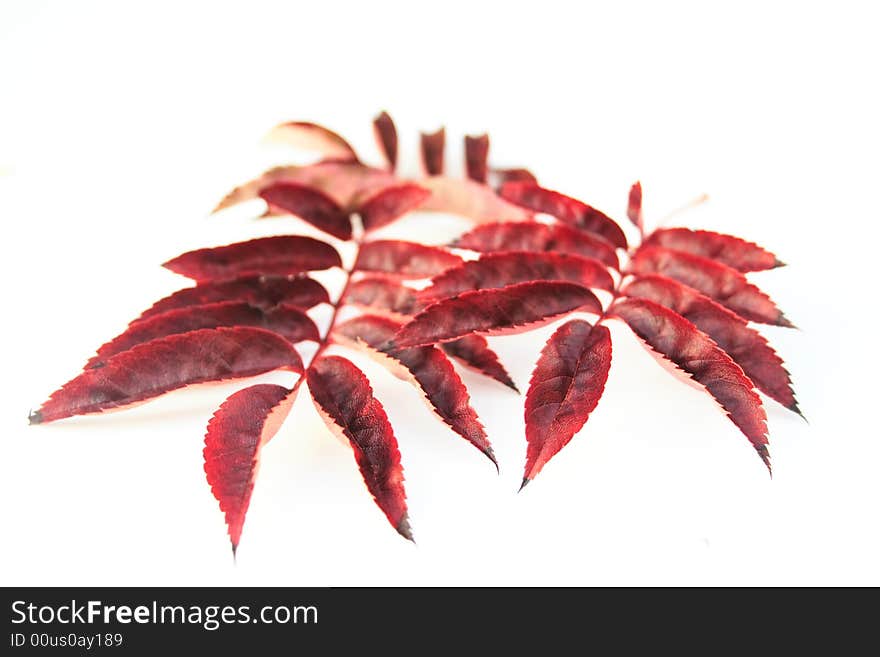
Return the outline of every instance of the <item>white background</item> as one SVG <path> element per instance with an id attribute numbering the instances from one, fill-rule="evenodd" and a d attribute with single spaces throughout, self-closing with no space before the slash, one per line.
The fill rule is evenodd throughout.
<path id="1" fill-rule="evenodd" d="M 470 584 L 879 584 L 876 304 L 878 129 L 876 18 L 865 3 L 737 3 L 723 10 L 705 3 L 297 3 L 67 3 L 5 0 L 0 7 L 0 211 L 3 223 L 2 417 L 0 583 L 5 584 L 271 584 L 298 585 Z M 158 298 L 186 284 L 158 264 L 185 250 L 294 229 L 290 219 L 252 223 L 253 207 L 209 218 L 206 213 L 229 187 L 292 154 L 259 143 L 268 128 L 285 119 L 318 120 L 345 134 L 368 160 L 378 162 L 369 121 L 384 108 L 397 120 L 409 166 L 413 166 L 417 131 L 445 124 L 453 147 L 446 157 L 459 168 L 460 136 L 490 130 L 495 164 L 530 166 L 547 186 L 576 195 L 623 220 L 628 184 L 643 180 L 648 223 L 705 192 L 712 200 L 673 222 L 735 233 L 764 244 L 791 265 L 754 276 L 802 330 L 765 329 L 788 364 L 808 423 L 767 402 L 775 475 L 772 482 L 745 439 L 706 395 L 671 378 L 622 327 L 613 327 L 615 361 L 604 397 L 586 427 L 522 494 L 516 494 L 525 454 L 520 398 L 491 382 L 465 375 L 502 465 L 500 478 L 477 452 L 431 417 L 411 388 L 360 358 L 397 429 L 417 546 L 398 538 L 372 503 L 349 453 L 325 431 L 305 394 L 279 435 L 266 448 L 236 566 L 232 561 L 221 515 L 203 477 L 201 455 L 204 425 L 217 405 L 241 383 L 182 392 L 129 411 L 29 428 L 27 413 L 78 371 L 92 351 Z M 549 329 L 493 341 L 522 388 Z M 438 242 L 467 227 L 464 222 L 421 214 L 396 232 Z"/>

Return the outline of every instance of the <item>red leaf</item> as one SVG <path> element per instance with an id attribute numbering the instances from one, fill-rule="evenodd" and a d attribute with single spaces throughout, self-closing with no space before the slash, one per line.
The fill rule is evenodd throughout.
<path id="1" fill-rule="evenodd" d="M 640 274 L 658 273 L 671 278 L 691 287 L 708 296 L 746 319 L 757 322 L 789 327 L 793 326 L 770 298 L 758 288 L 747 281 L 743 274 L 728 266 L 703 257 L 656 247 L 641 247 L 636 253 L 630 264 L 630 272 Z"/>
<path id="2" fill-rule="evenodd" d="M 170 391 L 192 384 L 252 376 L 277 369 L 284 369 L 301 373 L 303 369 L 301 359 L 292 345 L 279 335 L 259 328 L 239 327 L 229 328 L 203 329 L 170 336 L 139 345 L 110 358 L 103 367 L 87 370 L 55 392 L 30 418 L 31 423 L 51 422 L 62 418 L 107 410 L 158 396 Z"/>
<path id="3" fill-rule="evenodd" d="M 525 251 L 542 252 L 547 251 L 592 257 L 616 269 L 620 268 L 615 249 L 602 239 L 562 224 L 549 225 L 531 222 L 499 222 L 486 224 L 476 227 L 453 242 L 453 246 L 480 252 L 513 251 Z"/>
<path id="4" fill-rule="evenodd" d="M 383 111 L 373 120 L 374 132 L 375 136 L 391 171 L 396 170 L 398 147 L 398 135 L 393 121 L 389 114 Z"/>
<path id="5" fill-rule="evenodd" d="M 267 276 L 250 276 L 223 282 L 208 282 L 178 291 L 157 302 L 140 316 L 138 321 L 172 310 L 223 301 L 241 301 L 265 310 L 282 304 L 307 309 L 323 303 L 329 303 L 329 297 L 324 287 L 312 279 L 305 277 Z"/>
<path id="6" fill-rule="evenodd" d="M 560 193 L 542 188 L 536 184 L 527 182 L 511 182 L 504 184 L 499 193 L 502 197 L 512 202 L 537 212 L 549 214 L 566 223 L 600 236 L 616 247 L 627 248 L 627 240 L 620 226 L 605 214 L 578 200 Z"/>
<path id="7" fill-rule="evenodd" d="M 437 176 L 420 180 L 419 184 L 432 192 L 432 196 L 422 205 L 420 209 L 454 214 L 478 223 L 493 221 L 529 221 L 533 217 L 531 213 L 522 208 L 507 202 L 486 186 L 469 180 Z"/>
<path id="8" fill-rule="evenodd" d="M 453 341 L 444 343 L 440 345 L 444 352 L 472 370 L 491 378 L 499 382 L 517 392 L 519 391 L 512 379 L 500 361 L 496 353 L 490 348 L 486 339 L 478 335 L 469 335 Z"/>
<path id="9" fill-rule="evenodd" d="M 406 183 L 405 184 L 388 187 L 380 190 L 361 203 L 358 210 L 366 231 L 374 230 L 391 223 L 407 213 L 419 207 L 431 195 L 430 191 L 414 184 Z"/>
<path id="10" fill-rule="evenodd" d="M 792 388 L 789 374 L 785 369 L 782 360 L 763 337 L 740 317 L 707 297 L 676 281 L 659 275 L 646 275 L 636 279 L 622 289 L 622 294 L 632 297 L 646 298 L 670 309 L 682 316 L 715 341 L 741 367 L 757 388 L 789 409 L 800 414 Z"/>
<path id="11" fill-rule="evenodd" d="M 349 215 L 331 198 L 319 190 L 298 183 L 278 182 L 262 189 L 259 194 L 271 207 L 297 216 L 326 233 L 343 240 L 350 240 L 352 236 L 352 227 Z"/>
<path id="12" fill-rule="evenodd" d="M 403 537 L 412 540 L 405 499 L 404 480 L 397 442 L 381 403 L 373 397 L 372 389 L 365 375 L 348 360 L 337 356 L 323 356 L 311 365 L 307 373 L 307 380 L 315 406 L 330 428 L 341 432 L 351 444 L 362 475 L 371 494 L 392 525 Z"/>
<path id="13" fill-rule="evenodd" d="M 595 259 L 566 254 L 550 253 L 505 252 L 483 255 L 477 260 L 468 261 L 433 278 L 431 285 L 418 293 L 417 297 L 423 304 L 472 290 L 499 288 L 514 284 L 539 280 L 575 282 L 586 287 L 613 290 L 614 282 L 604 265 Z"/>
<path id="14" fill-rule="evenodd" d="M 457 266 L 462 262 L 461 258 L 443 249 L 411 242 L 392 240 L 378 240 L 362 245 L 355 266 L 355 270 L 381 272 L 391 275 L 414 279 L 431 277 L 451 267 Z"/>
<path id="15" fill-rule="evenodd" d="M 468 292 L 433 304 L 421 312 L 398 332 L 390 348 L 412 347 L 456 340 L 472 333 L 493 334 L 509 333 L 533 328 L 536 324 L 548 322 L 560 316 L 576 310 L 597 313 L 602 313 L 601 304 L 592 292 L 582 286 L 565 282 L 534 281 L 501 288 Z"/>
<path id="16" fill-rule="evenodd" d="M 321 190 L 342 207 L 348 208 L 356 198 L 394 183 L 396 179 L 389 171 L 373 168 L 354 162 L 326 161 L 307 166 L 292 166 L 276 167 L 265 172 L 257 178 L 233 189 L 217 206 L 212 212 L 217 212 L 237 204 L 258 198 L 260 190 L 279 182 L 297 183 Z"/>
<path id="17" fill-rule="evenodd" d="M 630 298 L 616 301 L 609 311 L 609 315 L 616 316 L 624 320 L 636 334 L 654 350 L 664 356 L 703 385 L 727 413 L 730 418 L 750 441 L 766 465 L 770 469 L 766 422 L 766 415 L 759 396 L 753 391 L 753 384 L 744 374 L 741 368 L 713 341 L 688 321 L 665 307 L 648 300 Z"/>
<path id="18" fill-rule="evenodd" d="M 183 254 L 167 262 L 163 266 L 177 273 L 198 281 L 231 279 L 247 275 L 290 275 L 312 270 L 322 270 L 341 265 L 340 257 L 334 248 L 325 242 L 302 236 L 275 236 L 255 239 L 224 246 L 194 250 Z"/>
<path id="19" fill-rule="evenodd" d="M 642 195 L 642 190 L 641 183 L 638 181 L 632 185 L 629 193 L 627 215 L 631 222 L 638 228 L 640 232 L 643 230 Z"/>
<path id="20" fill-rule="evenodd" d="M 499 188 L 508 182 L 522 181 L 534 183 L 538 182 L 537 177 L 527 169 L 523 168 L 509 168 L 505 169 L 492 169 L 490 178 L 493 188 Z"/>
<path id="21" fill-rule="evenodd" d="M 386 277 L 370 276 L 357 281 L 349 285 L 344 299 L 346 303 L 376 311 L 385 312 L 397 316 L 409 316 L 415 312 L 417 305 L 416 294 L 414 290 Z"/>
<path id="22" fill-rule="evenodd" d="M 479 418 L 471 406 L 468 392 L 449 359 L 439 350 L 432 346 L 383 351 L 381 347 L 391 339 L 400 327 L 399 323 L 386 318 L 366 315 L 352 319 L 337 327 L 336 334 L 351 341 L 362 341 L 373 350 L 384 355 L 380 362 L 401 378 L 409 379 L 419 387 L 434 412 L 450 427 L 488 457 L 498 467 L 493 451 Z M 407 374 L 401 377 L 401 365 Z M 389 360 L 393 360 L 396 366 L 390 366 Z"/>
<path id="23" fill-rule="evenodd" d="M 340 160 L 358 161 L 357 155 L 351 146 L 343 137 L 323 126 L 309 122 L 298 121 L 282 123 L 271 130 L 265 137 L 265 141 L 285 144 L 299 149 L 317 152 L 324 158 L 330 158 Z"/>
<path id="24" fill-rule="evenodd" d="M 442 127 L 433 133 L 422 133 L 420 138 L 421 144 L 422 161 L 425 171 L 428 176 L 442 175 L 444 170 L 445 128 Z"/>
<path id="25" fill-rule="evenodd" d="M 592 324 L 581 320 L 572 320 L 560 326 L 548 340 L 542 351 L 532 375 L 525 403 L 525 422 L 528 447 L 523 486 L 533 479 L 550 459 L 563 448 L 584 425 L 603 393 L 612 359 L 612 345 L 609 331 L 605 326 Z"/>
<path id="26" fill-rule="evenodd" d="M 486 184 L 488 177 L 488 170 L 489 136 L 485 134 L 477 136 L 465 136 L 465 147 L 466 169 L 468 177 L 476 182 Z"/>
<path id="27" fill-rule="evenodd" d="M 317 327 L 308 315 L 295 307 L 282 306 L 267 311 L 242 302 L 233 301 L 187 307 L 174 310 L 132 323 L 126 331 L 98 349 L 97 354 L 86 365 L 87 369 L 104 366 L 110 357 L 143 343 L 168 336 L 206 328 L 245 326 L 263 328 L 278 334 L 293 343 L 305 340 L 318 341 L 320 336 Z"/>
<path id="28" fill-rule="evenodd" d="M 754 243 L 733 236 L 702 230 L 692 230 L 685 228 L 668 228 L 656 230 L 645 240 L 644 244 L 692 254 L 718 261 L 742 272 L 759 271 L 778 267 L 784 264 L 773 254 Z"/>
<path id="29" fill-rule="evenodd" d="M 277 431 L 289 412 L 295 398 L 289 389 L 277 385 L 258 384 L 239 391 L 228 398 L 214 414 L 208 425 L 203 453 L 205 473 L 213 494 L 218 501 L 225 518 L 234 555 L 237 549 L 260 463 L 261 448 Z"/>

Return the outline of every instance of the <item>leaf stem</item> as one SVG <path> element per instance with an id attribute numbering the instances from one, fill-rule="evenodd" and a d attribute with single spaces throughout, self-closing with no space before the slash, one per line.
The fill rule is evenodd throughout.
<path id="1" fill-rule="evenodd" d="M 657 221 L 655 229 L 663 225 L 666 221 L 679 214 L 705 203 L 709 198 L 708 194 L 704 193 L 694 199 L 664 215 L 661 219 Z M 619 297 L 623 282 L 628 275 L 621 270 L 621 276 L 619 280 L 612 291 L 612 298 L 597 320 L 596 325 L 602 323 L 607 317 L 607 312 Z M 643 222 L 638 225 L 639 235 L 639 243 L 631 246 L 627 251 L 627 259 L 631 260 L 645 241 L 646 234 Z M 646 236 L 649 237 L 654 232 L 653 230 Z"/>
<path id="2" fill-rule="evenodd" d="M 617 299 L 621 296 L 620 294 L 624 281 L 628 275 L 625 271 L 621 270 L 619 279 L 611 292 L 612 296 L 609 302 L 595 323 L 595 325 L 601 324 L 607 317 L 608 312 Z M 645 232 L 643 226 L 639 226 L 639 243 L 630 246 L 626 253 L 628 261 L 632 258 L 641 246 L 645 238 Z"/>
<path id="3" fill-rule="evenodd" d="M 707 193 L 703 193 L 685 204 L 678 207 L 672 210 L 655 222 L 657 227 L 662 226 L 668 221 L 677 216 L 708 201 L 709 197 Z M 644 239 L 644 234 L 642 236 Z"/>
<path id="4" fill-rule="evenodd" d="M 355 248 L 356 246 L 354 257 L 351 266 L 344 269 L 346 277 L 342 290 L 333 305 L 333 310 L 328 327 L 319 344 L 318 348 L 303 373 L 291 389 L 291 393 L 295 393 L 299 388 L 306 378 L 306 374 L 311 367 L 318 359 L 331 343 L 331 336 L 336 324 L 341 307 L 344 305 L 344 301 L 351 284 L 353 275 L 363 241 L 363 234 L 354 240 Z"/>

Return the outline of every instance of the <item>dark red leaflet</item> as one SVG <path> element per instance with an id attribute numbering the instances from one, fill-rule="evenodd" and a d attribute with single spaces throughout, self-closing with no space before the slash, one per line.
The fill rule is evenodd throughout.
<path id="1" fill-rule="evenodd" d="M 566 253 L 594 258 L 615 269 L 619 269 L 619 260 L 613 247 L 604 240 L 563 224 L 550 225 L 533 222 L 496 222 L 477 226 L 454 241 L 451 246 L 480 252 L 521 251 Z"/>
<path id="2" fill-rule="evenodd" d="M 347 359 L 336 356 L 323 356 L 309 366 L 307 381 L 316 408 L 331 428 L 339 430 L 351 443 L 359 468 L 369 491 L 391 524 L 404 537 L 413 540 L 408 520 L 402 469 L 397 442 L 381 403 L 373 397 L 373 391 L 366 376 Z"/>
<path id="3" fill-rule="evenodd" d="M 418 243 L 395 240 L 378 240 L 365 243 L 361 248 L 354 266 L 355 270 L 364 271 L 380 272 L 398 277 L 414 279 L 431 277 L 451 267 L 459 265 L 462 261 L 460 257 L 438 247 L 426 246 Z"/>
<path id="4" fill-rule="evenodd" d="M 649 299 L 678 313 L 715 341 L 741 367 L 757 388 L 790 410 L 800 413 L 791 384 L 790 376 L 780 358 L 762 335 L 752 328 L 740 317 L 709 298 L 674 280 L 658 275 L 647 275 L 639 277 L 624 287 L 622 294 L 626 296 Z"/>
<path id="5" fill-rule="evenodd" d="M 532 375 L 525 403 L 525 422 L 528 447 L 523 486 L 533 479 L 550 459 L 563 448 L 584 425 L 604 392 L 612 357 L 612 345 L 609 331 L 605 326 L 592 324 L 581 320 L 572 320 L 560 326 L 548 340 L 542 351 Z"/>
<path id="6" fill-rule="evenodd" d="M 394 336 L 401 324 L 388 318 L 364 315 L 345 322 L 336 329 L 335 334 L 353 341 L 360 340 L 376 351 L 382 352 L 405 369 L 421 390 L 435 413 L 451 428 L 483 453 L 498 467 L 493 451 L 482 424 L 470 403 L 470 395 L 448 358 L 437 348 L 430 346 L 393 350 L 382 350 L 382 346 Z M 382 360 L 383 364 L 388 364 L 387 358 Z"/>
<path id="7" fill-rule="evenodd" d="M 335 132 L 323 126 L 310 122 L 297 121 L 283 123 L 275 127 L 266 137 L 267 141 L 286 144 L 298 149 L 313 151 L 320 154 L 322 158 L 357 162 L 358 158 L 355 151 L 345 139 Z"/>
<path id="8" fill-rule="evenodd" d="M 391 117 L 387 112 L 383 111 L 373 120 L 374 134 L 378 144 L 392 172 L 396 169 L 398 149 L 398 136 L 395 125 Z"/>
<path id="9" fill-rule="evenodd" d="M 728 266 L 703 257 L 657 247 L 639 247 L 629 266 L 630 272 L 638 274 L 660 274 L 681 282 L 708 296 L 747 320 L 788 327 L 794 327 L 770 298 L 745 278 L 743 274 Z"/>
<path id="10" fill-rule="evenodd" d="M 490 173 L 490 180 L 493 188 L 499 188 L 507 182 L 524 181 L 534 183 L 538 182 L 537 178 L 530 170 L 523 168 L 508 168 L 506 169 L 493 169 Z"/>
<path id="11" fill-rule="evenodd" d="M 519 391 L 514 382 L 500 361 L 496 353 L 490 348 L 486 339 L 478 335 L 470 335 L 448 342 L 439 345 L 445 353 L 469 368 L 483 375 L 494 379 L 518 393 Z"/>
<path id="12" fill-rule="evenodd" d="M 642 190 L 641 183 L 638 181 L 631 186 L 628 199 L 627 215 L 631 222 L 642 232 L 644 227 L 643 221 L 642 202 Z"/>
<path id="13" fill-rule="evenodd" d="M 442 176 L 434 176 L 420 180 L 419 184 L 432 192 L 431 197 L 421 206 L 422 210 L 454 214 L 478 223 L 501 221 L 530 221 L 533 217 L 532 213 L 499 197 L 491 188 L 467 179 L 459 179 Z"/>
<path id="14" fill-rule="evenodd" d="M 364 229 L 368 231 L 374 230 L 391 223 L 411 211 L 419 207 L 432 193 L 428 190 L 412 183 L 405 183 L 400 185 L 391 186 L 380 190 L 362 202 L 357 210 L 361 217 Z"/>
<path id="15" fill-rule="evenodd" d="M 390 348 L 412 347 L 451 341 L 474 333 L 491 334 L 509 333 L 524 330 L 538 324 L 546 323 L 562 315 L 578 310 L 600 314 L 602 310 L 600 302 L 587 288 L 572 283 L 560 282 L 534 281 L 501 288 L 472 291 L 435 303 L 419 313 L 397 333 Z"/>
<path id="16" fill-rule="evenodd" d="M 293 306 L 306 310 L 322 303 L 329 303 L 329 296 L 325 288 L 315 280 L 302 276 L 249 276 L 228 281 L 204 283 L 177 291 L 157 302 L 140 316 L 136 322 L 174 309 L 225 301 L 241 301 L 265 310 L 269 309 L 281 304 Z"/>
<path id="17" fill-rule="evenodd" d="M 368 276 L 349 285 L 344 299 L 345 303 L 373 310 L 375 312 L 386 312 L 398 316 L 408 316 L 414 314 L 418 306 L 415 291 L 396 281 L 383 276 Z"/>
<path id="18" fill-rule="evenodd" d="M 750 441 L 770 471 L 766 421 L 766 415 L 759 396 L 753 391 L 753 383 L 744 374 L 741 368 L 713 341 L 688 321 L 673 311 L 646 299 L 629 298 L 616 301 L 609 310 L 609 316 L 615 316 L 624 320 L 636 334 L 654 350 L 691 375 L 694 380 L 703 385 L 727 413 L 730 418 Z"/>
<path id="19" fill-rule="evenodd" d="M 291 408 L 295 395 L 282 385 L 258 384 L 239 391 L 230 396 L 214 414 L 208 425 L 203 453 L 205 473 L 213 494 L 224 513 L 233 552 L 237 550 L 260 462 L 261 447 L 275 434 Z"/>
<path id="20" fill-rule="evenodd" d="M 217 212 L 237 204 L 258 198 L 261 189 L 278 182 L 298 183 L 319 189 L 333 199 L 343 208 L 350 207 L 354 199 L 394 183 L 397 179 L 389 171 L 365 166 L 357 162 L 330 160 L 306 166 L 284 166 L 271 169 L 252 180 L 235 188 L 224 197 L 212 212 Z"/>
<path id="21" fill-rule="evenodd" d="M 775 255 L 754 243 L 729 235 L 703 230 L 693 230 L 685 228 L 667 228 L 656 230 L 645 240 L 644 244 L 692 254 L 715 260 L 742 272 L 758 271 L 770 269 L 784 265 Z"/>
<path id="22" fill-rule="evenodd" d="M 350 216 L 334 200 L 321 191 L 299 183 L 279 182 L 265 187 L 259 192 L 260 196 L 271 207 L 299 217 L 324 232 L 343 240 L 350 240 L 352 236 L 352 226 Z"/>
<path id="23" fill-rule="evenodd" d="M 287 275 L 341 266 L 341 260 L 336 250 L 327 243 L 306 236 L 277 236 L 256 239 L 224 246 L 194 250 L 183 254 L 162 265 L 175 272 L 200 282 L 210 280 L 226 280 L 249 275 Z"/>
<path id="24" fill-rule="evenodd" d="M 586 287 L 613 290 L 614 282 L 604 265 L 595 259 L 566 254 L 518 252 L 503 252 L 483 255 L 477 260 L 467 261 L 433 278 L 431 285 L 418 293 L 417 298 L 424 304 L 472 290 L 499 288 L 514 284 L 539 280 L 575 282 Z"/>
<path id="25" fill-rule="evenodd" d="M 555 191 L 545 189 L 534 183 L 522 181 L 505 183 L 498 192 L 502 197 L 512 202 L 537 212 L 549 214 L 566 223 L 600 236 L 616 247 L 627 248 L 627 240 L 620 226 L 608 216 L 583 202 Z"/>
<path id="26" fill-rule="evenodd" d="M 168 336 L 206 328 L 245 326 L 263 328 L 278 334 L 293 343 L 306 340 L 318 341 L 320 336 L 316 325 L 303 311 L 291 306 L 282 306 L 268 310 L 264 310 L 246 303 L 233 301 L 187 307 L 169 311 L 131 324 L 127 330 L 98 349 L 97 354 L 86 365 L 87 369 L 102 367 L 110 357 L 140 344 Z"/>
<path id="27" fill-rule="evenodd" d="M 490 143 L 488 134 L 484 134 L 477 136 L 465 136 L 465 148 L 466 170 L 468 177 L 476 182 L 485 184 L 488 179 L 488 156 Z"/>
<path id="28" fill-rule="evenodd" d="M 248 327 L 203 329 L 165 337 L 137 346 L 111 357 L 103 367 L 85 371 L 58 390 L 30 418 L 31 423 L 51 422 L 62 418 L 107 410 L 155 397 L 170 391 L 192 384 L 252 376 L 277 369 L 284 369 L 301 373 L 303 369 L 302 361 L 293 346 L 281 336 L 263 329 Z"/>
<path id="29" fill-rule="evenodd" d="M 445 128 L 441 127 L 435 133 L 421 133 L 420 138 L 423 168 L 428 176 L 442 175 L 444 171 Z"/>

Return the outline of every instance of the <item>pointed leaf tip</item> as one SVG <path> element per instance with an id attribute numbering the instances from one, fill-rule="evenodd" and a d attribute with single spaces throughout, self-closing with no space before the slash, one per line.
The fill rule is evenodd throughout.
<path id="1" fill-rule="evenodd" d="M 689 374 L 697 382 L 701 384 L 726 412 L 728 416 L 749 440 L 769 469 L 769 458 L 766 417 L 761 399 L 754 389 L 754 384 L 744 373 L 742 368 L 710 338 L 703 333 L 691 322 L 666 307 L 647 299 L 625 298 L 614 303 L 609 310 L 609 315 L 619 317 L 652 349 Z"/>
<path id="2" fill-rule="evenodd" d="M 497 381 L 520 394 L 510 375 L 500 361 L 499 356 L 490 348 L 486 339 L 478 335 L 470 335 L 450 342 L 442 343 L 441 348 L 450 356 L 466 367 L 481 374 Z"/>
<path id="3" fill-rule="evenodd" d="M 274 436 L 287 416 L 294 402 L 292 391 L 282 386 L 270 384 L 258 384 L 241 390 L 228 397 L 215 413 L 208 424 L 203 449 L 204 471 L 212 493 L 217 500 L 225 518 L 234 558 L 239 544 L 260 463 L 262 446 Z"/>
<path id="4" fill-rule="evenodd" d="M 694 230 L 686 228 L 663 228 L 655 231 L 645 239 L 644 245 L 657 246 L 706 258 L 719 262 L 744 273 L 771 269 L 778 266 L 779 261 L 775 255 L 756 244 L 731 235 L 702 230 Z"/>
<path id="5" fill-rule="evenodd" d="M 248 377 L 279 369 L 303 373 L 302 361 L 293 346 L 281 336 L 261 328 L 243 327 L 201 329 L 157 339 L 133 347 L 109 358 L 104 367 L 85 371 L 53 393 L 40 409 L 41 421 L 53 421 L 72 416 L 99 412 L 147 400 L 188 385 Z"/>
<path id="6" fill-rule="evenodd" d="M 369 491 L 391 525 L 405 536 L 409 530 L 403 472 L 397 441 L 382 405 L 373 395 L 373 391 L 366 376 L 351 361 L 339 356 L 322 356 L 311 364 L 306 373 L 308 386 L 314 404 L 328 428 L 335 433 L 341 433 L 351 444 L 358 467 Z"/>
<path id="7" fill-rule="evenodd" d="M 441 350 L 431 345 L 397 350 L 382 350 L 381 346 L 401 327 L 399 323 L 387 317 L 362 315 L 344 323 L 337 328 L 334 334 L 352 346 L 364 348 L 384 366 L 397 376 L 415 385 L 422 393 L 431 410 L 447 425 L 491 460 L 498 470 L 498 464 L 482 423 L 471 405 L 468 391 L 449 359 Z"/>
<path id="8" fill-rule="evenodd" d="M 770 459 L 770 454 L 767 445 L 756 445 L 755 448 L 766 467 L 771 478 L 773 477 L 772 467 Z"/>
<path id="9" fill-rule="evenodd" d="M 796 401 L 787 407 L 787 408 L 795 413 L 799 416 L 809 425 L 809 421 L 799 407 L 798 403 Z"/>
<path id="10" fill-rule="evenodd" d="M 415 542 L 411 526 L 409 519 L 408 514 L 405 514 L 401 520 L 397 525 L 396 530 L 400 535 L 414 544 Z"/>
<path id="11" fill-rule="evenodd" d="M 665 276 L 650 274 L 637 276 L 622 289 L 622 296 L 648 299 L 673 311 L 690 322 L 700 331 L 708 336 L 736 362 L 759 390 L 785 407 L 797 411 L 797 404 L 789 373 L 785 368 L 782 360 L 769 344 L 766 338 L 749 325 L 747 321 L 708 297 L 685 285 Z"/>
<path id="12" fill-rule="evenodd" d="M 658 246 L 644 245 L 638 249 L 629 266 L 629 274 L 658 274 L 671 278 L 692 288 L 711 298 L 748 321 L 789 327 L 793 327 L 769 296 L 747 280 L 743 273 L 733 267 L 712 259 Z"/>
<path id="13" fill-rule="evenodd" d="M 572 320 L 560 326 L 550 337 L 542 350 L 533 372 L 525 402 L 525 423 L 528 446 L 524 477 L 533 480 L 550 459 L 569 443 L 582 428 L 597 405 L 604 391 L 612 359 L 612 346 L 610 333 L 604 325 L 594 325 L 582 320 Z"/>

